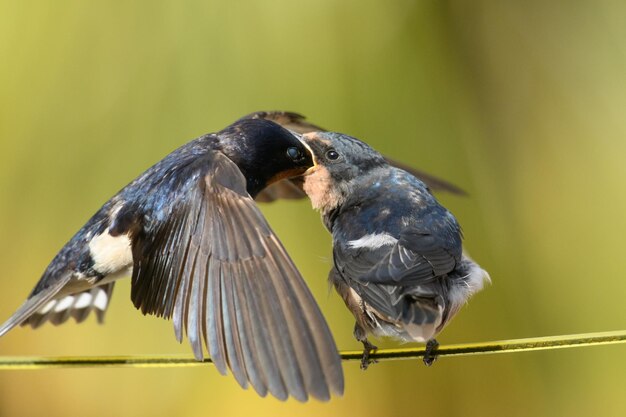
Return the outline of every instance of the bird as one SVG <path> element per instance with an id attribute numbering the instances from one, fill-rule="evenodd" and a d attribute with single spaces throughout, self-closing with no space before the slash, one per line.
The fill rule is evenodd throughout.
<path id="1" fill-rule="evenodd" d="M 117 279 L 131 275 L 131 301 L 142 313 L 173 320 L 176 339 L 181 343 L 185 332 L 196 360 L 203 361 L 205 348 L 219 372 L 226 375 L 228 368 L 243 389 L 251 385 L 260 396 L 272 395 L 282 401 L 290 397 L 303 402 L 311 397 L 324 401 L 345 391 L 341 359 L 329 328 L 315 300 L 293 262 L 263 216 L 254 200 L 265 187 L 303 173 L 313 166 L 312 156 L 296 134 L 271 121 L 257 118 L 243 118 L 218 132 L 203 135 L 176 149 L 123 188 L 102 206 L 56 255 L 24 303 L 0 328 L 0 337 L 19 324 L 36 328 L 47 322 L 57 325 L 65 322 L 71 317 L 80 323 L 93 312 L 102 322 Z"/>
<path id="2" fill-rule="evenodd" d="M 315 165 L 302 176 L 302 186 L 311 201 L 313 208 L 320 211 L 323 223 L 333 237 L 333 266 L 329 274 L 329 280 L 355 318 L 354 337 L 364 345 L 361 368 L 366 370 L 370 362 L 370 353 L 376 349 L 367 336 L 388 337 L 404 342 L 426 342 L 424 363 L 430 366 L 436 358 L 437 336 L 472 295 L 481 290 L 486 282 L 490 282 L 489 274 L 463 252 L 461 227 L 454 215 L 439 203 L 424 182 L 405 170 L 392 166 L 386 158 L 359 139 L 337 132 L 313 132 L 302 135 L 302 140 L 310 148 Z"/>

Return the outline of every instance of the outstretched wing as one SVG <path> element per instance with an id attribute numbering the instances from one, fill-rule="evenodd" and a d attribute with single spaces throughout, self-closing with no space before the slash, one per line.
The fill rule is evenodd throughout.
<path id="1" fill-rule="evenodd" d="M 328 131 L 323 128 L 307 121 L 303 115 L 294 112 L 282 111 L 260 111 L 245 116 L 240 119 L 264 119 L 272 121 L 279 124 L 287 129 L 301 134 L 319 131 Z M 297 199 L 307 197 L 302 188 L 302 182 L 295 178 L 276 182 L 257 195 L 256 200 L 260 202 L 269 202 L 279 199 Z M 444 191 L 459 195 L 466 195 L 466 192 L 459 187 L 445 180 L 441 179 L 393 159 L 386 157 L 385 158 L 389 164 L 406 171 L 423 181 L 432 191 Z"/>
<path id="2" fill-rule="evenodd" d="M 342 394 L 343 378 L 340 357 L 329 329 L 314 299 L 292 261 L 246 190 L 246 181 L 237 166 L 221 153 L 211 152 L 194 162 L 185 175 L 188 179 L 173 197 L 171 213 L 161 219 L 156 218 L 144 224 L 143 230 L 134 236 L 132 245 L 134 264 L 132 280 L 132 301 L 144 313 L 173 318 L 176 337 L 180 342 L 186 332 L 197 359 L 203 359 L 203 343 L 218 370 L 224 374 L 228 367 L 244 389 L 250 383 L 261 396 L 270 393 L 281 400 L 291 396 L 305 402 L 310 395 L 321 400 L 328 400 L 331 393 Z"/>

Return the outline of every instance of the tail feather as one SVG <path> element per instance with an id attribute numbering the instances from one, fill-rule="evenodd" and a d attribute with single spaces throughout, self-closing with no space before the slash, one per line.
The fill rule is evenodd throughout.
<path id="1" fill-rule="evenodd" d="M 404 304 L 404 308 L 402 313 L 401 320 L 404 324 L 404 328 L 413 340 L 423 342 L 427 341 L 435 337 L 438 332 L 438 329 L 442 321 L 444 312 L 443 303 L 440 297 L 430 298 L 426 298 L 408 297 L 409 300 Z"/>
<path id="2" fill-rule="evenodd" d="M 22 326 L 29 325 L 33 328 L 36 328 L 48 321 L 54 325 L 60 325 L 73 317 L 78 324 L 86 319 L 93 310 L 95 312 L 98 322 L 102 323 L 104 318 L 104 314 L 108 306 L 114 286 L 114 281 L 104 285 L 96 287 L 77 293 L 68 295 L 62 298 L 50 300 L 43 308 L 35 312 L 28 318 L 22 322 Z"/>
<path id="3" fill-rule="evenodd" d="M 71 278 L 72 274 L 71 272 L 67 272 L 48 287 L 33 295 L 23 303 L 18 310 L 4 323 L 0 327 L 0 337 L 13 328 L 23 323 L 39 310 L 45 306 L 68 282 Z"/>

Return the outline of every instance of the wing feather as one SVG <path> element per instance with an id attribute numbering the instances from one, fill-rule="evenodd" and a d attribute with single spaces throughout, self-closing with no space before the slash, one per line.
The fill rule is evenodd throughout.
<path id="1" fill-rule="evenodd" d="M 246 375 L 251 384 L 257 393 L 263 397 L 267 395 L 268 389 L 263 377 L 262 371 L 259 366 L 260 362 L 257 348 L 254 343 L 254 332 L 248 307 L 246 297 L 234 296 L 234 306 L 236 314 L 236 320 L 239 331 L 240 341 L 242 348 L 243 362 Z M 245 281 L 235 279 L 233 282 L 233 290 L 236 295 L 247 290 L 243 288 Z M 240 268 L 244 265 L 237 264 L 233 264 L 235 276 L 242 276 L 243 272 Z"/>
<path id="2" fill-rule="evenodd" d="M 220 373 L 224 375 L 227 373 L 226 358 L 226 348 L 225 341 L 223 337 L 224 331 L 224 319 L 222 315 L 222 305 L 221 273 L 220 269 L 221 265 L 219 262 L 212 262 L 208 258 L 209 266 L 209 285 L 207 295 L 208 299 L 206 315 L 206 326 L 205 341 L 214 364 Z"/>
<path id="3" fill-rule="evenodd" d="M 191 288 L 189 296 L 189 306 L 187 316 L 187 334 L 195 356 L 199 360 L 203 360 L 202 330 L 203 312 L 205 308 L 204 297 L 204 290 L 206 279 L 206 263 L 196 255 L 194 266 L 194 274 L 191 280 Z"/>
<path id="4" fill-rule="evenodd" d="M 298 328 L 294 323 L 294 318 L 301 314 L 285 314 L 285 310 L 289 310 L 291 306 L 285 306 L 286 302 L 293 302 L 294 298 L 283 288 L 282 282 L 274 283 L 266 278 L 270 276 L 281 276 L 271 256 L 263 267 L 266 273 L 261 281 L 263 286 L 261 290 L 265 293 L 265 303 L 273 317 L 273 321 L 279 325 L 272 329 L 272 344 L 280 348 L 277 358 L 279 368 L 282 372 L 282 376 L 294 397 L 302 402 L 307 399 L 305 378 L 303 374 L 306 370 L 301 368 L 302 364 L 298 360 L 298 354 L 306 355 L 310 352 L 298 351 L 300 342 L 310 343 L 311 339 L 304 332 L 305 328 Z M 281 335 L 291 335 L 300 333 L 301 337 L 293 338 L 285 338 Z M 314 356 L 305 358 L 308 362 L 312 361 L 317 362 L 317 358 Z"/>
<path id="5" fill-rule="evenodd" d="M 222 314 L 224 320 L 223 333 L 227 350 L 228 364 L 235 378 L 243 388 L 247 388 L 248 381 L 243 362 L 243 355 L 239 335 L 239 331 L 236 315 L 235 302 L 234 300 L 235 296 L 233 287 L 235 278 L 231 270 L 231 264 L 223 263 L 221 268 Z"/>
<path id="6" fill-rule="evenodd" d="M 282 377 L 278 363 L 276 350 L 271 348 L 269 344 L 264 342 L 272 337 L 272 330 L 263 325 L 268 319 L 270 306 L 273 300 L 269 299 L 261 290 L 258 280 L 242 280 L 243 288 L 240 290 L 252 294 L 259 294 L 259 297 L 242 297 L 243 302 L 247 304 L 250 310 L 248 312 L 251 324 L 251 329 L 255 343 L 255 350 L 258 354 L 259 363 L 258 364 L 263 373 L 263 381 L 267 386 L 267 390 L 280 399 L 285 399 L 289 396 L 285 383 L 285 379 Z M 261 271 L 255 265 L 253 261 L 243 262 L 244 274 L 250 276 Z M 274 329 L 274 334 L 278 333 L 277 329 Z M 272 320 L 271 315 L 269 320 Z"/>

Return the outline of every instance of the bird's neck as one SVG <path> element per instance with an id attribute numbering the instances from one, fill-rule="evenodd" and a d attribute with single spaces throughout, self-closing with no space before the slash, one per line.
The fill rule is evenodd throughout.
<path id="1" fill-rule="evenodd" d="M 349 194 L 347 190 L 347 184 L 337 182 L 332 176 L 326 167 L 320 165 L 315 167 L 314 171 L 308 174 L 303 177 L 303 189 L 308 196 L 314 209 L 320 211 L 323 217 L 332 211 L 341 206 Z"/>

